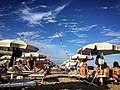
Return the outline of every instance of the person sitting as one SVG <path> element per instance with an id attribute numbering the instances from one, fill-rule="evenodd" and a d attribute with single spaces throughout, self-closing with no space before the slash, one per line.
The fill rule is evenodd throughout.
<path id="1" fill-rule="evenodd" d="M 118 62 L 116 60 L 113 64 L 113 69 L 112 67 L 113 72 L 112 73 L 112 77 L 115 79 L 116 83 L 119 78 L 120 80 L 120 67 Z"/>
<path id="2" fill-rule="evenodd" d="M 87 68 L 87 63 L 86 62 L 82 62 L 80 66 L 80 70 L 79 68 L 80 72 L 80 76 L 84 78 L 86 77 L 87 73 L 86 66 Z"/>
<path id="3" fill-rule="evenodd" d="M 104 62 L 103 67 L 103 75 L 109 77 L 109 71 L 110 69 L 106 62 Z"/>
<path id="4" fill-rule="evenodd" d="M 109 77 L 109 67 L 105 61 L 104 64 L 100 66 L 99 64 L 98 66 L 95 70 L 95 74 L 96 76 L 95 79 L 96 77 L 95 82 L 96 83 L 100 82 L 99 81 L 99 79 L 101 75 L 104 76 L 104 79 Z"/>

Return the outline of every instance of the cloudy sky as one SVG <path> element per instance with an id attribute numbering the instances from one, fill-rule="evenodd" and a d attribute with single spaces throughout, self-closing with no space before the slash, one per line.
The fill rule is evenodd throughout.
<path id="1" fill-rule="evenodd" d="M 66 60 L 72 55 L 76 54 L 77 50 L 85 45 L 92 43 L 99 42 L 106 42 L 120 45 L 120 0 L 0 0 L 0 39 L 20 39 L 25 41 L 31 44 L 36 46 L 40 49 L 39 52 L 49 56 L 47 57 L 59 64 Z M 111 59 L 107 61 L 113 63 L 112 59 L 117 60 L 119 59 L 120 62 L 119 55 L 114 55 L 114 58 L 110 56 L 106 56 L 106 59 Z"/>

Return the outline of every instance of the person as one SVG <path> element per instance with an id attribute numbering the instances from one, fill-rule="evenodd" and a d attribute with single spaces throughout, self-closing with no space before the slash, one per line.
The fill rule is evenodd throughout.
<path id="1" fill-rule="evenodd" d="M 109 76 L 109 71 L 110 69 L 106 62 L 103 62 L 105 63 L 97 66 L 99 67 L 95 68 L 95 83 L 98 84 L 100 80 L 101 75 L 104 76 L 103 80 L 106 80 Z"/>
<path id="2" fill-rule="evenodd" d="M 87 73 L 86 66 L 87 68 L 87 63 L 86 62 L 82 62 L 80 66 L 80 70 L 79 68 L 80 72 L 80 76 L 82 77 L 86 77 Z"/>
<path id="3" fill-rule="evenodd" d="M 104 62 L 103 67 L 103 75 L 109 77 L 109 71 L 110 69 L 106 62 Z"/>
<path id="4" fill-rule="evenodd" d="M 67 75 L 70 69 L 70 63 L 68 62 L 65 66 L 65 72 Z"/>
<path id="5" fill-rule="evenodd" d="M 101 68 L 99 64 L 98 66 L 95 70 L 98 75 L 99 75 L 109 76 L 109 69 L 110 69 L 106 62 L 105 61 L 103 65 L 101 65 Z"/>
<path id="6" fill-rule="evenodd" d="M 97 52 L 97 56 L 95 62 L 96 65 L 100 65 L 99 60 L 103 60 L 104 63 L 104 58 L 102 54 L 102 53 L 103 52 L 98 50 Z"/>
<path id="7" fill-rule="evenodd" d="M 116 60 L 113 64 L 112 72 L 113 70 L 112 75 L 112 77 L 116 80 L 120 79 L 120 67 L 118 62 Z"/>

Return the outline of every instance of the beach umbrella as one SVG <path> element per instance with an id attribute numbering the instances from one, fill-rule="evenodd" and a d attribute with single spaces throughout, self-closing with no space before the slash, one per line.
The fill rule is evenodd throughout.
<path id="1" fill-rule="evenodd" d="M 16 57 L 20 57 L 22 55 L 22 51 L 25 52 L 29 52 L 34 51 L 35 52 L 39 50 L 38 48 L 27 43 L 21 40 L 15 39 L 17 40 L 0 40 L 0 50 L 9 50 L 7 51 L 11 50 L 12 51 L 12 55 L 11 60 L 9 64 L 11 64 L 8 66 L 13 66 L 14 58 L 16 61 Z"/>
<path id="2" fill-rule="evenodd" d="M 35 69 L 37 57 L 38 58 L 40 59 L 41 58 L 46 58 L 46 56 L 41 54 L 37 52 L 28 52 L 30 53 L 25 53 L 25 54 L 21 56 L 24 58 L 30 58 L 29 62 L 30 64 L 31 69 L 35 68 L 34 69 L 34 73 L 36 70 Z M 32 59 L 32 60 L 31 61 L 31 59 Z"/>
<path id="3" fill-rule="evenodd" d="M 15 40 L 6 39 L 4 40 L 0 40 L 0 50 L 2 50 L 9 51 L 10 49 L 10 45 L 12 41 L 13 41 Z"/>
<path id="4" fill-rule="evenodd" d="M 120 53 L 120 46 L 115 44 L 112 44 L 103 42 L 101 43 L 97 43 L 89 44 L 79 49 L 77 52 L 83 54 L 88 55 L 92 54 L 90 55 L 97 55 L 95 62 L 96 65 L 100 66 L 100 75 L 102 75 L 101 71 L 102 73 L 101 69 L 102 71 L 102 64 L 103 66 L 105 62 L 104 59 L 103 55 L 118 54 Z M 101 84 L 103 84 L 103 78 L 102 77 L 100 78 Z"/>
<path id="5" fill-rule="evenodd" d="M 33 57 L 40 58 L 46 58 L 46 56 L 37 52 L 30 52 L 28 53 L 24 53 L 26 54 L 22 55 L 22 57 L 27 58 Z"/>
<path id="6" fill-rule="evenodd" d="M 0 57 L 0 60 L 10 60 L 12 56 L 8 55 L 3 55 L 5 56 Z"/>
<path id="7" fill-rule="evenodd" d="M 94 55 L 98 54 L 95 52 L 100 51 L 105 55 L 113 54 L 117 54 L 120 53 L 120 46 L 118 45 L 107 43 L 92 43 L 94 44 L 89 44 L 79 49 L 78 49 L 77 53 L 85 55 L 91 55 L 89 54 Z"/>
<path id="8" fill-rule="evenodd" d="M 23 52 L 37 52 L 39 49 L 36 47 L 31 45 L 24 41 L 20 40 L 16 39 L 18 40 L 15 40 L 10 43 L 10 47 L 20 48 Z"/>
<path id="9" fill-rule="evenodd" d="M 27 59 L 21 58 L 17 58 L 16 61 L 20 61 L 21 60 L 22 61 Z"/>
<path id="10" fill-rule="evenodd" d="M 6 51 L 0 50 L 0 57 L 4 55 L 11 55 L 11 52 L 10 51 Z"/>
<path id="11" fill-rule="evenodd" d="M 71 55 L 70 59 L 77 60 L 87 59 L 88 60 L 92 60 L 94 58 L 92 56 L 86 55 L 76 54 L 72 56 Z"/>
<path id="12" fill-rule="evenodd" d="M 13 47 L 14 48 L 20 48 L 22 51 L 27 52 L 35 52 L 39 50 L 38 48 L 34 46 L 29 44 L 24 41 L 16 39 L 17 40 L 8 39 L 4 39 L 6 40 L 0 40 L 0 50 L 11 51 Z"/>
<path id="13" fill-rule="evenodd" d="M 10 51 L 6 51 L 0 50 L 0 54 L 3 55 L 11 55 L 11 52 Z"/>
<path id="14" fill-rule="evenodd" d="M 69 59 L 65 61 L 64 61 L 61 66 L 65 66 L 66 64 L 70 62 L 70 63 L 74 63 L 72 64 L 79 62 L 76 60 Z"/>

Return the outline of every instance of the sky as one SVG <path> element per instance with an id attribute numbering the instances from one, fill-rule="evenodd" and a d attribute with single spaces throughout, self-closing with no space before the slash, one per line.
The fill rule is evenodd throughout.
<path id="1" fill-rule="evenodd" d="M 53 61 L 58 64 L 62 64 L 65 60 L 69 59 L 70 56 L 76 54 L 78 49 L 84 46 L 92 43 L 101 42 L 106 42 L 114 44 L 120 45 L 120 0 L 0 0 L 0 39 L 18 39 L 23 40 L 39 48 L 38 52 L 44 54 Z M 120 60 L 119 55 L 108 55 L 110 56 L 105 56 L 106 60 L 110 66 L 111 65 L 112 65 L 114 59 L 120 62 Z M 91 66 L 94 62 L 90 62 Z"/>

